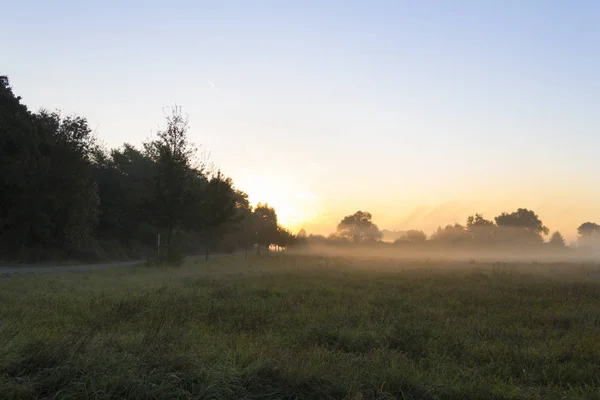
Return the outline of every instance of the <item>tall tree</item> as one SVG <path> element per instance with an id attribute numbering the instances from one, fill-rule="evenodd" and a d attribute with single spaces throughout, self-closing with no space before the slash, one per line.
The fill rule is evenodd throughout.
<path id="1" fill-rule="evenodd" d="M 173 240 L 173 230 L 189 216 L 192 205 L 195 201 L 192 189 L 192 183 L 199 169 L 194 165 L 196 149 L 188 140 L 188 117 L 182 114 L 181 107 L 175 105 L 166 116 L 166 128 L 158 131 L 156 139 L 144 144 L 146 154 L 156 163 L 154 182 L 154 191 L 151 205 L 155 222 L 157 226 L 166 232 L 167 250 L 167 259 L 174 262 L 177 257 Z"/>
<path id="2" fill-rule="evenodd" d="M 45 226 L 51 224 L 51 217 L 42 212 L 39 199 L 37 185 L 40 181 L 39 174 L 42 168 L 39 147 L 40 137 L 35 127 L 32 115 L 25 105 L 21 103 L 21 98 L 15 95 L 6 76 L 0 76 L 0 244 L 3 258 L 14 258 L 33 242 L 38 240 L 37 235 L 41 233 L 44 237 L 39 239 L 46 240 L 50 235 L 49 229 Z M 44 226 L 47 230 L 46 234 L 40 231 L 36 232 L 36 227 Z"/>
<path id="3" fill-rule="evenodd" d="M 209 253 L 217 243 L 221 240 L 228 222 L 242 218 L 237 212 L 237 201 L 236 194 L 231 179 L 224 177 L 219 170 L 208 182 L 206 186 L 206 191 L 202 203 L 202 216 L 205 251 L 205 258 L 208 259 Z"/>
<path id="4" fill-rule="evenodd" d="M 223 241 L 224 247 L 227 252 L 233 252 L 234 250 L 243 249 L 247 259 L 249 249 L 256 244 L 256 230 L 255 217 L 253 213 L 252 207 L 249 202 L 247 194 L 240 190 L 234 188 L 235 206 L 235 216 L 227 222 L 223 228 L 225 232 Z"/>
<path id="5" fill-rule="evenodd" d="M 277 236 L 274 244 L 280 249 L 282 250 L 288 247 L 293 245 L 295 241 L 295 236 L 287 229 L 279 225 L 277 231 Z"/>
<path id="6" fill-rule="evenodd" d="M 578 245 L 582 247 L 590 246 L 591 245 L 596 246 L 600 239 L 600 225 L 592 222 L 586 222 L 577 227 L 578 235 Z"/>
<path id="7" fill-rule="evenodd" d="M 278 236 L 278 221 L 275 209 L 266 204 L 258 203 L 254 211 L 254 216 L 256 225 L 257 253 L 260 254 L 261 246 L 265 248 L 267 252 L 271 244 L 275 244 Z"/>
<path id="8" fill-rule="evenodd" d="M 353 241 L 355 243 L 360 243 L 370 241 L 376 241 L 381 239 L 382 235 L 376 224 L 372 223 L 372 215 L 368 212 L 358 211 L 352 215 L 344 217 L 338 225 L 336 234 L 340 237 Z"/>
<path id="9" fill-rule="evenodd" d="M 493 221 L 488 220 L 484 218 L 482 214 L 475 213 L 477 214 L 467 217 L 466 231 L 471 238 L 475 244 L 490 244 L 494 242 L 495 238 L 496 226 Z"/>
<path id="10" fill-rule="evenodd" d="M 0 77 L 0 236 L 4 258 L 27 258 L 34 260 L 82 255 L 82 251 L 92 243 L 97 218 L 98 197 L 91 171 L 91 153 L 94 146 L 93 136 L 85 118 L 75 117 L 61 118 L 60 114 L 43 111 L 33 115 L 20 101 L 20 97 L 15 96 L 6 77 Z"/>
<path id="11" fill-rule="evenodd" d="M 552 247 L 558 248 L 562 248 L 566 247 L 566 243 L 564 238 L 562 234 L 557 231 L 552 234 L 549 243 Z"/>
<path id="12" fill-rule="evenodd" d="M 302 228 L 295 236 L 295 246 L 306 246 L 308 243 L 308 236 L 306 230 Z"/>
<path id="13" fill-rule="evenodd" d="M 38 129 L 42 134 L 40 149 L 42 156 L 48 163 L 43 173 L 43 183 L 40 189 L 48 198 L 54 220 L 54 228 L 53 237 L 65 245 L 65 250 L 71 254 L 82 250 L 93 241 L 95 230 L 98 220 L 98 209 L 100 200 L 97 193 L 97 186 L 94 180 L 92 163 L 95 140 L 85 118 L 79 117 L 70 117 L 62 118 L 59 113 L 50 113 L 43 111 L 35 116 L 35 122 Z"/>
<path id="14" fill-rule="evenodd" d="M 110 152 L 98 151 L 95 156 L 94 171 L 100 199 L 100 215 L 98 229 L 98 236 L 104 240 L 116 240 L 132 251 L 138 245 L 152 247 L 156 246 L 156 229 L 152 220 L 154 210 L 150 207 L 155 185 L 154 181 L 156 174 L 154 161 L 145 153 L 126 143 L 119 149 L 114 149 Z"/>
<path id="15" fill-rule="evenodd" d="M 524 208 L 520 208 L 512 213 L 503 213 L 495 218 L 496 223 L 498 227 L 502 228 L 502 240 L 506 242 L 520 243 L 524 244 L 531 243 L 542 243 L 543 240 L 542 235 L 547 235 L 549 230 L 542 222 L 539 218 L 533 211 Z"/>
<path id="16" fill-rule="evenodd" d="M 600 225 L 597 224 L 592 222 L 586 222 L 582 224 L 577 228 L 578 234 L 581 237 L 585 237 L 600 236 Z"/>

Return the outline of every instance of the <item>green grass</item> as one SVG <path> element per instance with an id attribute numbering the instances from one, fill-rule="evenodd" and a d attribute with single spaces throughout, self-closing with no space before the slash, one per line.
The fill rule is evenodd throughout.
<path id="1" fill-rule="evenodd" d="M 521 265 L 426 262 L 404 262 L 396 260 L 285 256 L 273 256 L 247 260 L 223 258 L 172 268 L 137 267 L 89 272 L 73 272 L 34 276 L 16 276 L 0 279 L 0 399 L 185 399 L 192 398 L 221 399 L 378 399 L 600 399 L 600 286 L 598 265 Z"/>

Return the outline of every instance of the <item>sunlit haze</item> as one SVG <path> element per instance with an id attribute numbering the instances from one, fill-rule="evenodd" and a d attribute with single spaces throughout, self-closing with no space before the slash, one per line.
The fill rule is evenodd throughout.
<path id="1" fill-rule="evenodd" d="M 572 240 L 580 223 L 600 219 L 599 151 L 600 103 L 600 3 L 591 1 L 411 1 L 342 2 L 338 1 L 164 1 L 90 2 L 86 1 L 36 2 L 24 0 L 4 3 L 0 37 L 1 72 L 33 111 L 42 106 L 85 116 L 101 140 L 113 148 L 127 142 L 138 146 L 162 125 L 164 108 L 178 103 L 189 116 L 192 138 L 256 205 L 257 201 L 274 205 L 282 223 L 291 229 L 328 234 L 344 216 L 359 210 L 369 211 L 382 230 L 422 229 L 429 234 L 440 224 L 464 222 L 469 214 L 480 212 L 489 217 L 521 207 L 533 209 L 551 230 L 559 230 Z"/>

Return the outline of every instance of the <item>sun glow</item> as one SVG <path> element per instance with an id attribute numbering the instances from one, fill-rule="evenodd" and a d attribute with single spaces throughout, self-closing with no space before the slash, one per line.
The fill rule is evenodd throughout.
<path id="1" fill-rule="evenodd" d="M 259 203 L 267 204 L 275 208 L 278 218 L 280 224 L 295 233 L 297 230 L 301 229 L 303 224 L 309 222 L 315 218 L 315 203 L 317 199 L 316 195 L 307 189 L 301 189 L 293 185 L 289 179 L 276 178 L 270 174 L 252 174 L 243 179 L 243 185 L 239 185 L 248 193 L 250 202 L 254 207 Z"/>

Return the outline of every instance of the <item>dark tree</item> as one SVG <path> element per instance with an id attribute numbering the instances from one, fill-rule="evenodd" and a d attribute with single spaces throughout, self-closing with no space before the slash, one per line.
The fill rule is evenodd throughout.
<path id="1" fill-rule="evenodd" d="M 98 214 L 98 195 L 93 177 L 91 163 L 94 140 L 86 120 L 80 117 L 62 117 L 57 113 L 42 111 L 37 114 L 30 113 L 13 92 L 6 77 L 0 77 L 0 246 L 4 259 L 27 259 L 34 261 L 45 259 L 84 256 L 93 243 Z"/>
<path id="2" fill-rule="evenodd" d="M 566 247 L 566 243 L 564 238 L 560 232 L 556 231 L 551 236 L 549 243 L 552 247 L 561 248 L 562 248 Z"/>
<path id="3" fill-rule="evenodd" d="M 155 254 L 159 234 L 168 259 L 175 262 L 185 252 L 196 252 L 200 247 L 210 250 L 226 245 L 232 249 L 242 247 L 247 249 L 257 243 L 259 230 L 263 245 L 268 246 L 278 240 L 275 209 L 266 207 L 253 214 L 246 194 L 233 188 L 233 182 L 218 172 L 213 176 L 206 176 L 203 163 L 196 163 L 196 148 L 188 141 L 188 122 L 180 107 L 174 107 L 166 117 L 166 126 L 139 150 L 128 144 L 110 151 L 98 146 L 85 118 L 79 117 L 63 117 L 56 112 L 31 113 L 14 93 L 6 77 L 0 75 L 0 260 L 37 260 L 67 258 L 124 258 Z"/>
<path id="4" fill-rule="evenodd" d="M 154 194 L 156 170 L 156 164 L 148 155 L 128 144 L 124 144 L 121 149 L 114 149 L 108 154 L 101 152 L 96 153 L 95 170 L 95 177 L 101 202 L 100 207 L 100 217 L 98 229 L 98 236 L 107 241 L 117 241 L 124 245 L 130 252 L 141 246 L 152 247 L 156 246 L 156 228 L 153 224 L 153 217 L 152 198 Z"/>
<path id="5" fill-rule="evenodd" d="M 187 134 L 188 130 L 188 118 L 183 115 L 180 107 L 175 106 L 166 117 L 166 128 L 157 132 L 157 139 L 144 144 L 146 153 L 156 165 L 154 180 L 154 191 L 150 203 L 153 214 L 153 219 L 158 227 L 166 232 L 167 258 L 171 263 L 177 261 L 181 257 L 177 254 L 173 240 L 173 231 L 189 217 L 194 202 L 198 200 L 193 195 L 193 180 L 201 172 L 195 173 L 194 160 L 196 149 L 188 140 Z"/>
<path id="6" fill-rule="evenodd" d="M 578 245 L 582 247 L 591 246 L 596 246 L 600 240 L 600 225 L 592 222 L 585 222 L 578 227 Z"/>
<path id="7" fill-rule="evenodd" d="M 293 245 L 295 241 L 295 236 L 287 229 L 283 227 L 279 226 L 278 225 L 277 233 L 277 237 L 274 244 L 280 249 L 284 249 L 288 247 Z"/>
<path id="8" fill-rule="evenodd" d="M 501 227 L 512 227 L 525 229 L 534 233 L 547 235 L 549 231 L 547 227 L 545 227 L 540 219 L 533 211 L 521 208 L 518 209 L 518 210 L 512 213 L 503 213 L 495 218 L 496 224 Z"/>
<path id="9" fill-rule="evenodd" d="M 233 234 L 233 244 L 235 248 L 239 247 L 243 249 L 247 259 L 248 250 L 254 246 L 257 242 L 257 228 L 256 217 L 249 202 L 247 194 L 241 191 L 236 191 L 236 202 L 237 216 L 233 225 L 230 229 Z"/>
<path id="10" fill-rule="evenodd" d="M 467 232 L 465 227 L 459 224 L 452 225 L 448 225 L 444 228 L 438 227 L 436 231 L 430 236 L 430 240 L 435 243 L 442 245 L 449 245 L 464 244 L 470 242 L 470 238 Z"/>
<path id="11" fill-rule="evenodd" d="M 496 226 L 493 221 L 488 220 L 484 218 L 482 214 L 477 214 L 477 213 L 473 216 L 469 216 L 467 219 L 466 230 L 468 234 L 471 238 L 475 244 L 489 244 L 493 243 L 496 238 L 495 236 L 496 230 Z"/>
<path id="12" fill-rule="evenodd" d="M 257 236 L 257 253 L 260 254 L 261 246 L 268 250 L 271 245 L 276 243 L 278 235 L 278 224 L 277 215 L 275 209 L 267 205 L 269 204 L 264 204 L 259 203 L 254 211 Z"/>
<path id="13" fill-rule="evenodd" d="M 581 238 L 596 236 L 600 235 L 600 225 L 597 224 L 592 222 L 586 222 L 582 224 L 577 228 L 578 234 Z"/>
<path id="14" fill-rule="evenodd" d="M 214 247 L 222 238 L 228 223 L 242 217 L 237 215 L 237 203 L 236 194 L 231 179 L 224 177 L 219 170 L 208 182 L 206 186 L 206 191 L 201 204 L 202 209 L 200 212 L 202 216 L 203 231 L 205 250 L 205 258 L 208 259 L 210 252 Z"/>
<path id="15" fill-rule="evenodd" d="M 520 208 L 511 214 L 503 213 L 495 218 L 496 223 L 498 227 L 502 228 L 500 241 L 525 244 L 532 243 L 543 243 L 542 235 L 548 235 L 549 229 L 545 227 L 537 215 L 533 211 L 526 209 Z"/>
<path id="16" fill-rule="evenodd" d="M 31 247 L 42 241 L 48 241 L 51 236 L 51 216 L 47 214 L 43 208 L 43 204 L 38 195 L 38 185 L 43 182 L 41 175 L 46 161 L 41 158 L 40 146 L 41 138 L 35 126 L 33 118 L 26 106 L 20 103 L 21 98 L 14 95 L 6 76 L 0 76 L 0 242 L 3 258 L 16 258 L 23 253 L 26 247 Z"/>
<path id="17" fill-rule="evenodd" d="M 369 241 L 376 241 L 381 239 L 382 235 L 377 226 L 377 225 L 372 222 L 372 216 L 369 212 L 358 211 L 354 214 L 346 217 L 338 224 L 336 233 L 340 238 L 344 238 L 350 240 L 355 243 L 361 243 Z"/>
<path id="18" fill-rule="evenodd" d="M 393 242 L 399 244 L 421 244 L 426 242 L 427 238 L 426 234 L 422 231 L 418 230 L 408 230 L 400 237 Z"/>
<path id="19" fill-rule="evenodd" d="M 308 236 L 305 230 L 306 229 L 300 229 L 300 230 L 295 236 L 295 246 L 306 246 L 308 243 Z"/>

